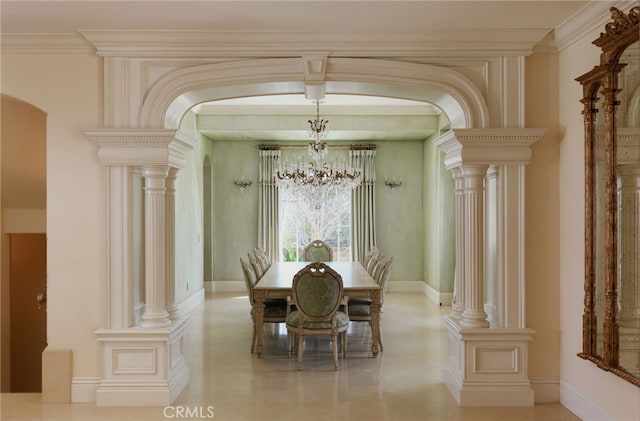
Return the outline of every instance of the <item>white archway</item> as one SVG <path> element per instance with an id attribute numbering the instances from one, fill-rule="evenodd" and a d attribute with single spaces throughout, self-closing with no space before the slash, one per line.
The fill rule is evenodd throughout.
<path id="1" fill-rule="evenodd" d="M 189 382 L 189 376 L 182 350 L 186 319 L 175 310 L 175 285 L 172 272 L 175 247 L 171 233 L 175 217 L 173 205 L 175 172 L 185 164 L 184 153 L 195 144 L 178 130 L 181 120 L 188 110 L 202 102 L 228 98 L 304 92 L 307 85 L 324 84 L 327 93 L 391 97 L 432 103 L 448 115 L 452 130 L 433 142 L 445 154 L 445 165 L 452 171 L 459 193 L 456 198 L 456 268 L 460 268 L 455 283 L 458 295 L 454 316 L 448 319 L 450 360 L 445 371 L 445 382 L 458 402 L 467 406 L 489 401 L 492 405 L 533 405 L 533 394 L 526 372 L 527 342 L 533 339 L 533 331 L 526 328 L 524 316 L 524 265 L 507 265 L 492 282 L 496 290 L 509 292 L 508 299 L 496 302 L 495 323 L 490 326 L 484 308 L 484 262 L 495 265 L 516 261 L 524 263 L 524 238 L 521 223 L 524 219 L 524 168 L 530 158 L 530 145 L 542 136 L 543 129 L 491 128 L 487 101 L 477 85 L 465 76 L 451 68 L 399 61 L 317 56 L 294 58 L 266 58 L 194 65 L 186 61 L 153 82 L 145 92 L 135 92 L 134 98 L 144 98 L 131 116 L 129 129 L 110 129 L 87 132 L 98 144 L 100 161 L 108 167 L 108 239 L 112 252 L 107 257 L 110 273 L 109 326 L 96 332 L 103 349 L 103 377 L 97 392 L 98 405 L 128 402 L 139 404 L 170 404 Z M 157 245 L 146 249 L 145 311 L 142 328 L 131 325 L 132 304 L 128 295 L 132 280 L 127 275 L 132 263 L 125 251 L 132 247 L 126 233 L 131 229 L 128 199 L 131 187 L 127 182 L 133 168 L 137 168 L 145 179 L 145 243 Z M 490 391 L 475 384 L 474 355 L 466 349 L 487 354 L 486 379 L 498 387 Z M 116 364 L 124 358 L 136 362 L 136 366 L 154 366 L 153 377 L 142 371 L 122 371 Z M 125 117 L 131 103 L 111 104 L 119 120 Z M 117 93 L 119 88 L 130 90 L 130 80 L 120 79 L 108 88 Z M 496 240 L 492 250 L 485 253 L 484 235 L 493 235 Z M 519 369 L 506 372 L 500 369 L 514 363 L 516 356 Z M 485 214 L 492 215 L 486 234 L 484 228 Z M 492 201 L 485 203 L 485 182 Z M 148 342 L 143 351 L 139 344 L 142 339 Z M 494 346 L 497 340 L 508 352 Z M 469 326 L 478 334 L 467 335 Z"/>
<path id="2" fill-rule="evenodd" d="M 486 102 L 478 88 L 465 76 L 448 68 L 429 65 L 381 60 L 367 59 L 323 58 L 324 73 L 311 75 L 303 70 L 307 61 L 303 58 L 283 58 L 279 59 L 261 59 L 200 65 L 184 68 L 168 73 L 155 83 L 146 96 L 141 108 L 139 124 L 141 128 L 155 128 L 178 129 L 182 116 L 193 106 L 206 101 L 237 97 L 292 93 L 304 93 L 305 83 L 325 83 L 327 93 L 356 94 L 417 100 L 431 103 L 437 106 L 447 114 L 453 128 L 489 128 L 489 112 Z"/>

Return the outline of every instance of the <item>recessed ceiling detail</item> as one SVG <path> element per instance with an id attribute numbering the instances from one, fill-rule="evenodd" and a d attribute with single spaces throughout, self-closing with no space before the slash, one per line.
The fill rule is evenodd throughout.
<path id="1" fill-rule="evenodd" d="M 270 95 L 267 96 L 239 98 L 203 103 L 193 108 L 197 116 L 197 127 L 200 132 L 213 140 L 240 141 L 308 141 L 308 120 L 315 115 L 315 103 L 305 99 L 304 95 Z M 321 116 L 331 122 L 327 140 L 332 141 L 368 141 L 399 140 L 408 141 L 423 140 L 437 132 L 442 112 L 436 107 L 428 103 L 401 99 L 352 95 L 327 95 L 321 103 Z"/>

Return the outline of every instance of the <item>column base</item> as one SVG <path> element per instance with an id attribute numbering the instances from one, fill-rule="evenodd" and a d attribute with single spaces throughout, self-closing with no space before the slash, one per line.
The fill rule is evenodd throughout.
<path id="1" fill-rule="evenodd" d="M 96 392 L 96 406 L 170 406 L 189 383 L 189 371 L 184 358 L 184 335 L 188 317 L 183 317 L 166 328 L 152 330 L 136 327 L 125 329 L 103 329 L 96 331 L 102 350 L 102 358 L 103 376 Z"/>
<path id="2" fill-rule="evenodd" d="M 474 328 L 470 329 L 461 327 L 458 320 L 445 316 L 444 320 L 448 330 L 448 353 L 449 357 L 444 370 L 444 382 L 460 406 L 534 406 L 534 393 L 529 381 L 527 371 L 527 356 L 528 342 L 532 340 L 535 332 L 530 329 Z"/>

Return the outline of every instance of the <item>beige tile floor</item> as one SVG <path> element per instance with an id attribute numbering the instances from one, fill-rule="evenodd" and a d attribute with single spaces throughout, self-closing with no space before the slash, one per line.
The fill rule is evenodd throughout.
<path id="1" fill-rule="evenodd" d="M 265 331 L 265 351 L 261 360 L 249 353 L 250 329 L 247 298 L 241 294 L 221 293 L 207 296 L 205 303 L 194 310 L 190 320 L 186 340 L 185 353 L 190 372 L 190 384 L 173 407 L 97 407 L 93 404 L 41 404 L 39 394 L 2 394 L 0 416 L 1 420 L 153 420 L 206 419 L 232 421 L 292 420 L 399 421 L 424 420 L 512 421 L 529 420 L 579 420 L 571 412 L 559 404 L 547 404 L 526 408 L 460 408 L 442 382 L 443 362 L 446 356 L 446 335 L 440 317 L 450 309 L 436 306 L 420 294 L 404 293 L 387 293 L 382 324 L 385 351 L 376 359 L 369 358 L 370 332 L 367 323 L 356 323 L 349 330 L 347 360 L 341 360 L 339 370 L 334 372 L 328 339 L 311 337 L 306 344 L 302 371 L 296 371 L 295 358 L 289 359 L 286 352 L 286 332 L 282 326 L 272 324 Z"/>

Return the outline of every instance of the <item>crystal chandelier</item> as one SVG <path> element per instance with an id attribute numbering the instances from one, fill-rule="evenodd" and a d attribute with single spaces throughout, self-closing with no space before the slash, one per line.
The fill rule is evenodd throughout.
<path id="1" fill-rule="evenodd" d="M 328 120 L 321 119 L 319 113 L 319 100 L 316 100 L 316 118 L 308 121 L 310 126 L 309 135 L 312 140 L 308 145 L 308 151 L 311 158 L 310 162 L 303 162 L 302 159 L 292 163 L 285 161 L 276 172 L 277 185 L 298 198 L 315 204 L 316 209 L 322 207 L 323 202 L 361 184 L 361 170 L 348 167 L 346 162 L 327 162 L 328 147 L 325 140 L 328 132 L 327 128 Z"/>

